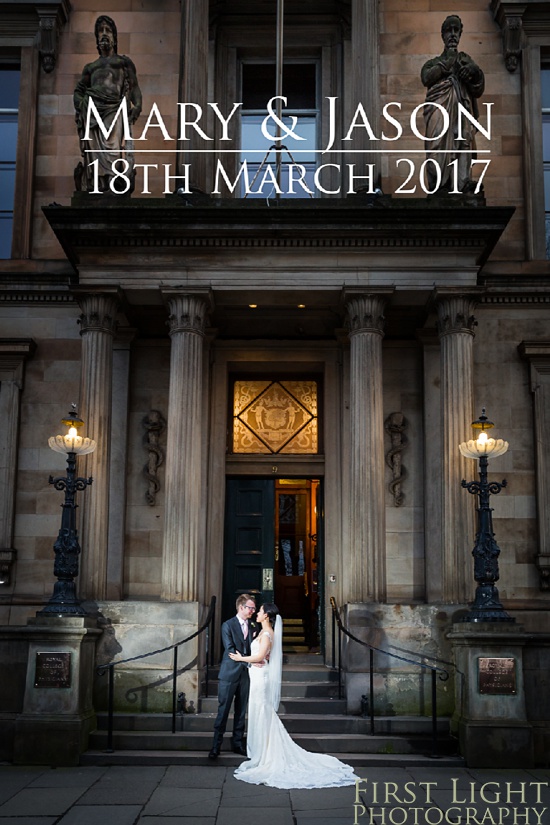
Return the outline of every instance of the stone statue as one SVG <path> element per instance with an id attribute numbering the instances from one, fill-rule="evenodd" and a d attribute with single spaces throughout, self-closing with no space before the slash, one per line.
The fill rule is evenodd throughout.
<path id="1" fill-rule="evenodd" d="M 126 174 L 133 181 L 133 146 L 124 140 L 122 115 L 118 117 L 110 136 L 106 139 L 92 111 L 88 140 L 82 140 L 85 134 L 89 103 L 93 101 L 106 131 L 110 130 L 123 98 L 127 101 L 129 123 L 134 124 L 141 112 L 142 98 L 134 65 L 131 59 L 117 53 L 117 30 L 114 21 L 103 14 L 95 22 L 95 34 L 99 58 L 84 67 L 81 78 L 74 91 L 75 118 L 80 139 L 83 158 L 75 170 L 75 181 L 77 190 L 109 192 L 109 182 L 117 174 L 112 168 L 112 162 L 118 158 L 124 158 L 131 164 Z M 97 170 L 89 165 L 97 160 Z M 120 167 L 119 172 L 125 171 Z"/>
<path id="2" fill-rule="evenodd" d="M 449 190 L 457 188 L 462 192 L 473 192 L 475 185 L 471 178 L 471 160 L 475 158 L 475 127 L 463 116 L 461 120 L 463 141 L 456 141 L 459 118 L 459 103 L 477 119 L 478 115 L 477 99 L 484 93 L 484 73 L 468 54 L 457 50 L 463 27 L 461 20 L 457 15 L 450 15 L 444 20 L 441 30 L 444 47 L 442 54 L 426 62 L 421 71 L 422 84 L 427 87 L 426 103 L 439 103 L 449 114 L 449 129 L 441 136 L 444 129 L 443 113 L 436 107 L 424 106 L 425 131 L 426 137 L 442 136 L 436 140 L 426 141 L 427 157 L 438 162 L 442 173 L 439 190 Z M 431 163 L 427 165 L 429 190 L 433 191 L 437 186 L 436 172 Z M 457 177 L 448 164 L 458 160 Z M 446 150 L 448 154 L 436 154 L 435 150 Z M 456 149 L 469 151 L 457 154 Z"/>

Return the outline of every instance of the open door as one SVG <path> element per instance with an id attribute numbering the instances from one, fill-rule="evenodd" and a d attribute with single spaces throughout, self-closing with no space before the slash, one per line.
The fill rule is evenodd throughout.
<path id="1" fill-rule="evenodd" d="M 317 614 L 318 600 L 318 561 L 316 492 L 320 481 L 309 479 L 280 479 L 275 482 L 275 590 L 276 602 L 283 616 L 288 620 L 302 620 L 305 646 L 309 649 L 319 646 Z"/>
<path id="2" fill-rule="evenodd" d="M 300 651 L 318 649 L 320 644 L 319 595 L 321 563 L 320 502 L 320 481 L 316 479 L 288 479 L 236 478 L 227 481 L 224 565 L 224 584 L 221 620 L 227 619 L 234 614 L 237 595 L 248 592 L 255 597 L 258 604 L 275 601 L 288 627 L 302 628 Z"/>

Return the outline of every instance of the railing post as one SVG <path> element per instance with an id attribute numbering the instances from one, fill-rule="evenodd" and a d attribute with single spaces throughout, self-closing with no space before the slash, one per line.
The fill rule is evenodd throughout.
<path id="1" fill-rule="evenodd" d="M 113 740 L 113 716 L 114 694 L 114 665 L 110 664 L 108 670 L 108 732 L 106 753 L 114 753 Z"/>
<path id="2" fill-rule="evenodd" d="M 336 635 L 336 624 L 335 607 L 331 600 L 332 608 L 332 668 L 334 669 L 336 665 L 335 653 Z"/>
<path id="3" fill-rule="evenodd" d="M 173 650 L 173 663 L 172 686 L 172 733 L 174 734 L 176 731 L 176 723 L 177 701 L 177 695 L 176 691 L 177 685 L 177 670 L 178 648 L 176 644 Z"/>
<path id="4" fill-rule="evenodd" d="M 371 735 L 374 735 L 374 672 L 374 652 L 372 647 L 368 649 L 370 654 L 369 661 L 369 674 L 370 696 L 370 729 Z"/>
<path id="5" fill-rule="evenodd" d="M 436 680 L 436 672 L 433 668 L 431 671 L 432 681 L 431 681 L 432 703 L 432 757 L 437 759 L 438 755 L 437 728 L 437 703 Z"/>
<path id="6" fill-rule="evenodd" d="M 210 647 L 210 626 L 208 626 L 205 631 L 206 639 L 206 645 L 205 656 L 206 662 L 205 683 L 204 694 L 206 698 L 208 697 L 209 687 L 209 669 Z"/>
<path id="7" fill-rule="evenodd" d="M 215 625 L 216 605 L 216 601 L 214 597 L 212 605 L 212 614 L 210 624 L 210 628 L 209 632 L 210 638 L 210 666 L 214 667 L 214 631 Z"/>
<path id="8" fill-rule="evenodd" d="M 339 683 L 338 694 L 340 700 L 342 697 L 342 634 L 341 629 L 339 624 L 338 629 L 338 685 Z"/>

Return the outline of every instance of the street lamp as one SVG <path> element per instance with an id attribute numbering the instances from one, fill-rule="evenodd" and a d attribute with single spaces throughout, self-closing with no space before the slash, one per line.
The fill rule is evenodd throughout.
<path id="1" fill-rule="evenodd" d="M 92 483 L 92 479 L 76 478 L 76 456 L 94 452 L 96 445 L 96 441 L 78 435 L 78 430 L 85 422 L 77 415 L 76 405 L 72 403 L 70 412 L 61 422 L 69 428 L 67 434 L 50 437 L 48 441 L 50 449 L 67 455 L 67 477 L 49 478 L 49 483 L 54 485 L 56 490 L 65 491 L 65 497 L 62 507 L 61 527 L 54 548 L 55 555 L 54 574 L 57 578 L 52 595 L 48 603 L 37 615 L 77 616 L 87 615 L 77 599 L 74 579 L 78 574 L 78 559 L 80 551 L 76 527 L 76 492 L 83 490 Z"/>
<path id="2" fill-rule="evenodd" d="M 486 431 L 494 426 L 493 422 L 489 421 L 484 407 L 480 416 L 472 425 L 474 429 L 480 430 L 477 439 L 459 444 L 460 453 L 467 458 L 479 459 L 479 481 L 467 482 L 463 479 L 461 483 L 468 492 L 479 496 L 477 532 L 474 548 L 472 552 L 474 559 L 474 575 L 477 585 L 474 603 L 462 621 L 469 622 L 512 622 L 516 620 L 507 614 L 499 599 L 499 594 L 495 583 L 499 578 L 498 558 L 501 553 L 494 536 L 492 520 L 492 509 L 489 505 L 490 494 L 498 494 L 507 484 L 505 479 L 501 483 L 487 480 L 488 458 L 503 455 L 508 449 L 509 443 L 501 439 L 488 438 Z"/>

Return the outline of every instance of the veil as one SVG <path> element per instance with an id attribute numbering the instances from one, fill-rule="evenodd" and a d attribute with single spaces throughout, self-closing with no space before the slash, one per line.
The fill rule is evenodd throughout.
<path id="1" fill-rule="evenodd" d="M 267 670 L 267 674 L 269 686 L 269 695 L 273 709 L 278 711 L 281 693 L 282 669 L 282 660 L 283 662 L 282 647 L 283 623 L 280 615 L 277 615 L 275 623 L 273 644 L 269 656 L 269 664 Z"/>

